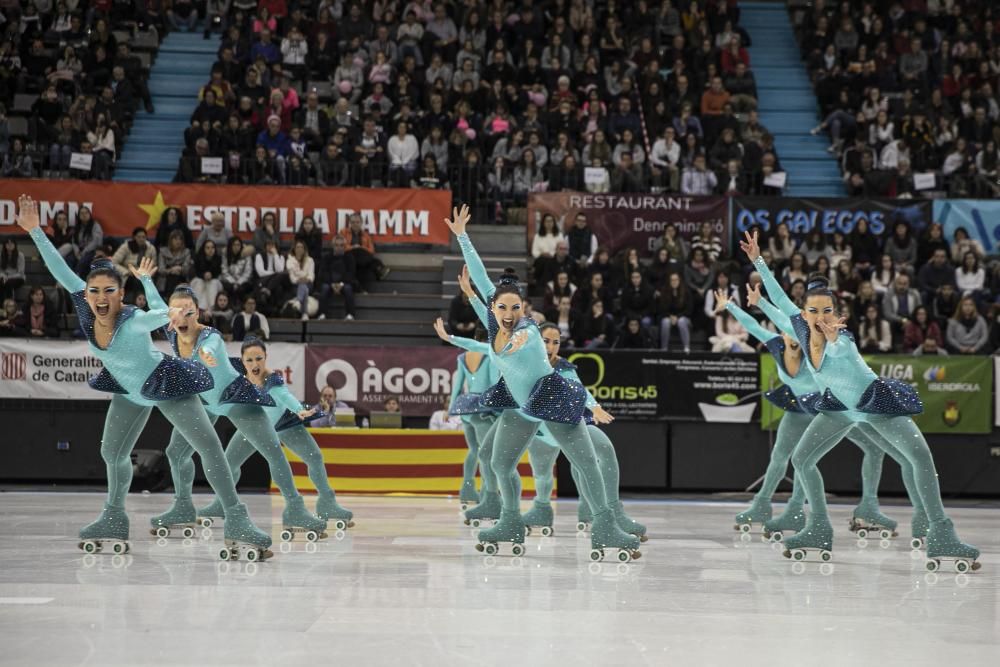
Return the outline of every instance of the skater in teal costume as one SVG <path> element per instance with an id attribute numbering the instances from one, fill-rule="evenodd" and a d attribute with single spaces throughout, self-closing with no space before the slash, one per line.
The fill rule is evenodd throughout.
<path id="1" fill-rule="evenodd" d="M 793 482 L 793 492 L 783 515 L 771 520 L 771 499 L 786 470 L 793 451 L 816 414 L 813 406 L 820 396 L 819 389 L 807 366 L 802 364 L 801 348 L 794 337 L 772 332 L 761 326 L 724 293 L 717 292 L 716 313 L 727 309 L 750 334 L 762 342 L 773 356 L 782 385 L 766 393 L 765 398 L 785 412 L 779 424 L 771 457 L 763 482 L 750 507 L 736 516 L 736 529 L 747 530 L 751 524 L 764 524 L 765 534 L 778 534 L 785 530 L 800 531 L 806 522 L 803 509 L 804 491 L 797 477 Z M 885 450 L 896 458 L 901 467 L 903 480 L 908 492 L 912 489 L 912 465 L 887 444 L 880 444 L 878 433 L 866 431 L 867 425 L 858 423 L 848 436 L 864 453 L 862 472 L 862 501 L 854 511 L 854 520 L 867 526 L 882 527 L 890 531 L 895 531 L 896 522 L 880 513 L 877 494 Z M 748 306 L 758 306 L 774 319 L 788 319 L 760 294 L 760 286 L 748 286 Z M 914 503 L 915 515 L 923 515 L 916 492 L 910 495 Z"/>
<path id="2" fill-rule="evenodd" d="M 817 465 L 819 460 L 858 423 L 866 423 L 910 462 L 913 468 L 914 485 L 928 520 L 927 551 L 930 567 L 935 569 L 941 559 L 957 561 L 956 568 L 977 570 L 979 550 L 960 541 L 943 507 L 935 466 L 927 443 L 911 416 L 922 412 L 923 407 L 919 397 L 910 385 L 880 378 L 869 368 L 835 312 L 833 298 L 825 276 L 810 277 L 804 307 L 801 311 L 784 293 L 760 255 L 756 232 L 747 234 L 741 246 L 754 264 L 776 306 L 789 318 L 789 322 L 774 322 L 798 341 L 804 353 L 804 359 L 822 392 L 814 407 L 819 413 L 806 430 L 792 457 L 794 466 L 811 507 L 811 513 L 803 530 L 787 539 L 785 556 L 800 556 L 805 549 L 831 550 L 833 531 L 828 516 L 822 478 Z"/>
<path id="3" fill-rule="evenodd" d="M 241 358 L 234 358 L 230 360 L 237 372 L 243 372 L 249 381 L 273 399 L 275 405 L 263 406 L 281 442 L 306 463 L 309 477 L 317 490 L 316 514 L 323 520 L 333 521 L 337 530 L 345 530 L 354 525 L 352 512 L 340 506 L 330 485 L 322 453 L 316 441 L 306 428 L 306 423 L 324 416 L 316 408 L 308 409 L 299 402 L 288 389 L 280 372 L 271 372 L 266 368 L 267 352 L 265 343 L 256 337 L 246 338 L 241 347 Z M 226 457 L 235 480 L 239 480 L 241 467 L 255 451 L 254 447 L 242 432 L 236 431 L 226 449 Z"/>
<path id="4" fill-rule="evenodd" d="M 176 357 L 184 359 L 196 359 L 207 368 L 214 381 L 214 386 L 200 395 L 212 417 L 226 416 L 267 460 L 272 477 L 286 501 L 282 524 L 287 528 L 313 531 L 320 537 L 325 536 L 326 522 L 307 511 L 303 499 L 295 488 L 290 466 L 282 451 L 271 420 L 263 407 L 276 405 L 273 399 L 236 371 L 229 359 L 222 336 L 217 330 L 200 324 L 197 319 L 198 305 L 193 292 L 185 285 L 177 287 L 170 298 L 171 305 L 184 309 L 185 315 L 167 335 Z M 199 512 L 195 511 L 191 497 L 193 478 L 192 446 L 184 434 L 175 427 L 166 451 L 175 479 L 175 502 L 169 511 L 150 520 L 154 528 L 194 522 L 199 517 L 228 517 L 223 510 L 223 501 L 218 497 L 211 505 Z M 144 285 L 147 301 L 152 308 L 163 307 L 163 301 L 151 282 Z"/>
<path id="5" fill-rule="evenodd" d="M 467 205 L 445 222 L 457 237 L 474 283 L 490 305 L 485 324 L 489 333 L 491 363 L 495 363 L 502 379 L 484 395 L 484 405 L 504 409 L 496 425 L 496 440 L 492 461 L 502 497 L 502 511 L 497 525 L 479 533 L 480 547 L 488 552 L 495 549 L 498 542 L 512 542 L 517 553 L 522 553 L 525 530 L 519 511 L 519 481 L 516 464 L 538 430 L 543 422 L 573 464 L 579 467 L 586 495 L 590 500 L 595 513 L 591 536 L 594 558 L 601 558 L 605 547 L 619 549 L 625 559 L 638 555 L 639 539 L 621 530 L 609 505 L 596 455 L 583 419 L 586 408 L 586 390 L 581 384 L 566 380 L 549 366 L 537 324 L 521 316 L 522 300 L 515 280 L 508 273 L 496 287 L 489 278 L 485 268 L 465 231 L 470 216 Z"/>
<path id="6" fill-rule="evenodd" d="M 240 502 L 218 438 L 197 395 L 212 388 L 214 379 L 200 365 L 166 355 L 155 349 L 149 333 L 166 325 L 174 326 L 184 317 L 181 309 L 169 309 L 162 305 L 147 312 L 122 304 L 122 280 L 109 261 L 96 261 L 86 281 L 76 276 L 39 226 L 38 205 L 28 196 L 19 197 L 18 225 L 30 234 L 51 274 L 70 294 L 91 351 L 105 366 L 99 375 L 89 382 L 94 389 L 113 393 L 102 438 L 101 454 L 108 468 L 108 498 L 99 519 L 80 530 L 81 548 L 99 548 L 102 541 L 115 542 L 114 548 L 126 550 L 130 524 L 124 505 L 133 472 L 130 454 L 155 405 L 201 456 L 206 475 L 232 519 L 226 524 L 225 539 L 234 546 L 247 549 L 248 557 L 270 557 L 271 538 L 251 522 L 245 505 Z M 146 288 L 152 288 L 153 262 L 145 261 L 133 272 Z"/>

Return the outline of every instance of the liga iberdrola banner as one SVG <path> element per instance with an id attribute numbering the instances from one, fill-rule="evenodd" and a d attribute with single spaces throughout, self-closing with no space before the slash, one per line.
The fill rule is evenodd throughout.
<path id="1" fill-rule="evenodd" d="M 175 206 L 182 211 L 188 227 L 196 232 L 208 224 L 213 212 L 220 211 L 225 218 L 227 229 L 244 238 L 250 238 L 266 212 L 275 212 L 280 234 L 290 240 L 304 217 L 311 216 L 327 238 L 346 227 L 350 214 L 359 213 L 368 232 L 373 235 L 375 243 L 449 245 L 449 232 L 443 221 L 451 213 L 451 192 L 430 190 L 299 187 L 255 187 L 230 185 L 178 184 L 140 184 L 66 180 L 59 181 L 0 179 L 0 233 L 22 233 L 15 223 L 17 197 L 26 193 L 39 202 L 42 227 L 50 226 L 57 212 L 67 210 L 72 224 L 80 207 L 90 207 L 106 236 L 129 237 L 135 227 L 144 227 L 153 235 L 164 211 Z"/>
<path id="2" fill-rule="evenodd" d="M 959 433 L 982 434 L 991 432 L 992 418 L 993 361 L 991 357 L 975 356 L 924 356 L 866 355 L 865 359 L 871 368 L 882 377 L 907 382 L 917 390 L 924 404 L 924 412 L 914 418 L 917 424 L 924 433 Z M 779 385 L 774 362 L 770 355 L 762 355 L 761 372 L 761 389 L 767 390 Z M 766 406 L 762 411 L 762 428 L 767 429 L 775 427 L 782 413 L 765 401 Z"/>
<path id="3" fill-rule="evenodd" d="M 586 215 L 589 227 L 596 236 L 599 244 L 608 248 L 612 256 L 627 247 L 636 247 L 641 257 L 652 257 L 655 240 L 662 237 L 664 228 L 669 224 L 675 225 L 680 236 L 688 241 L 697 234 L 702 224 L 708 221 L 725 246 L 730 241 L 728 199 L 723 197 L 699 197 L 679 195 L 627 194 L 598 194 L 574 192 L 530 193 L 527 206 L 527 244 L 529 249 L 536 230 L 544 215 L 551 214 L 556 218 L 557 226 L 565 232 L 571 228 L 578 213 Z"/>
<path id="4" fill-rule="evenodd" d="M 110 400 L 112 394 L 91 389 L 87 381 L 101 372 L 103 364 L 91 354 L 89 345 L 83 341 L 34 340 L 3 337 L 0 341 L 0 398 L 83 400 Z M 304 396 L 304 350 L 302 345 L 286 343 L 268 343 L 268 368 L 281 372 L 289 389 L 301 401 Z M 226 343 L 229 356 L 238 357 L 240 353 L 240 343 Z M 156 341 L 156 347 L 169 354 L 169 347 L 165 341 Z"/>

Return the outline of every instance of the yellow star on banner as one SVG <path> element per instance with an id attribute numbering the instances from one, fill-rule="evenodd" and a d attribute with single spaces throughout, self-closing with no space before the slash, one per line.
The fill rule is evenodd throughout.
<path id="1" fill-rule="evenodd" d="M 159 224 L 162 215 L 169 207 L 164 201 L 161 191 L 158 191 L 153 204 L 138 204 L 139 208 L 148 215 L 146 226 L 147 233 Z"/>

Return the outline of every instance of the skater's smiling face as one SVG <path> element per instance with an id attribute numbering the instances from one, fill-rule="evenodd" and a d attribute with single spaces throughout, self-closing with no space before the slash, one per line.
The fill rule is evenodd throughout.
<path id="1" fill-rule="evenodd" d="M 492 311 L 502 329 L 511 332 L 515 325 L 522 315 L 523 305 L 521 297 L 517 294 L 508 292 L 497 296 L 492 305 Z"/>
<path id="2" fill-rule="evenodd" d="M 242 359 L 248 378 L 255 384 L 261 384 L 263 380 L 268 374 L 266 365 L 267 357 L 266 351 L 261 347 L 256 345 L 245 348 L 242 352 Z"/>
<path id="3" fill-rule="evenodd" d="M 120 282 L 108 275 L 100 274 L 90 277 L 87 282 L 86 295 L 87 303 L 99 321 L 105 324 L 115 321 L 121 309 L 123 296 Z"/>
<path id="4" fill-rule="evenodd" d="M 559 354 L 561 342 L 559 327 L 552 326 L 548 326 L 541 329 L 541 335 L 546 351 L 549 362 L 554 364 Z"/>

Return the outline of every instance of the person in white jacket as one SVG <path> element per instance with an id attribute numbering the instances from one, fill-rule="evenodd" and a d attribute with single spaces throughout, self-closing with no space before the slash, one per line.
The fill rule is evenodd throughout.
<path id="1" fill-rule="evenodd" d="M 315 262 L 309 254 L 305 243 L 301 240 L 296 240 L 291 254 L 288 258 L 286 263 L 288 278 L 296 293 L 295 297 L 300 306 L 302 320 L 308 320 L 308 300 L 311 287 L 315 279 Z"/>
<path id="2" fill-rule="evenodd" d="M 397 133 L 387 141 L 387 151 L 389 159 L 389 180 L 401 187 L 405 186 L 416 172 L 420 155 L 420 147 L 415 136 L 409 132 L 409 124 L 404 121 L 400 121 L 397 126 Z"/>
<path id="3" fill-rule="evenodd" d="M 289 31 L 287 36 L 282 40 L 280 48 L 282 54 L 284 67 L 293 73 L 294 78 L 298 79 L 302 79 L 305 72 L 306 59 L 308 54 L 308 43 L 301 32 L 297 27 L 292 27 Z"/>
<path id="4" fill-rule="evenodd" d="M 286 257 L 279 252 L 274 239 L 268 238 L 265 242 L 264 251 L 256 254 L 254 258 L 254 267 L 258 280 L 258 288 L 257 292 L 259 305 L 266 312 L 273 312 L 280 304 L 284 285 L 287 278 L 286 263 Z"/>

